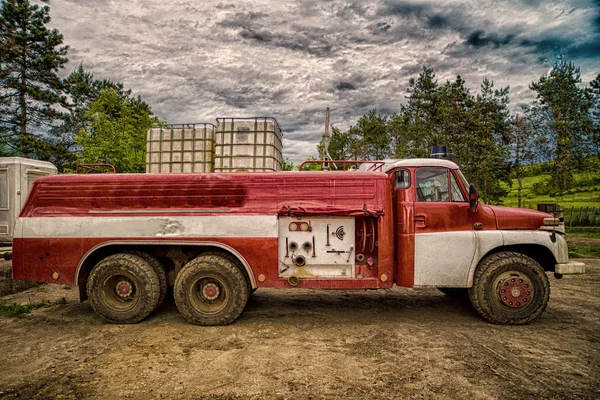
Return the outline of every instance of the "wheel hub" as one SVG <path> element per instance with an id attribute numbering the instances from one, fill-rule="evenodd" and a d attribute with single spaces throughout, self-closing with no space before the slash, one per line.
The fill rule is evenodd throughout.
<path id="1" fill-rule="evenodd" d="M 123 298 L 127 298 L 131 295 L 133 291 L 133 287 L 131 283 L 127 281 L 120 281 L 116 286 L 116 291 L 119 296 Z"/>
<path id="2" fill-rule="evenodd" d="M 206 299 L 211 300 L 216 300 L 220 293 L 218 286 L 213 283 L 208 283 L 203 286 L 202 290 L 202 294 Z"/>
<path id="3" fill-rule="evenodd" d="M 532 294 L 532 286 L 530 282 L 527 278 L 520 276 L 511 276 L 500 281 L 498 292 L 499 300 L 505 305 L 512 308 L 518 308 L 526 306 L 527 304 L 531 302 Z"/>

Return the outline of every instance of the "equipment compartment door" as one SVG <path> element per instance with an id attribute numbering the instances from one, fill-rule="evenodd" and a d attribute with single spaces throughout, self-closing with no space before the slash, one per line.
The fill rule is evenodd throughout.
<path id="1" fill-rule="evenodd" d="M 280 278 L 288 278 L 294 276 L 300 278 L 355 278 L 355 258 L 356 254 L 355 243 L 355 217 L 279 217 L 279 244 L 278 253 Z"/>

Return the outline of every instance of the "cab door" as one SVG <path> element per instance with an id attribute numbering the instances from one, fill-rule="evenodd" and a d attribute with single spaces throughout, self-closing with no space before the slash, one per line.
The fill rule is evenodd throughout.
<path id="1" fill-rule="evenodd" d="M 414 286 L 429 286 L 466 287 L 468 283 L 468 274 L 476 249 L 476 240 L 473 228 L 473 217 L 469 210 L 469 203 L 466 194 L 460 186 L 453 170 L 441 167 L 422 167 L 415 171 L 414 232 L 415 239 L 414 252 Z"/>

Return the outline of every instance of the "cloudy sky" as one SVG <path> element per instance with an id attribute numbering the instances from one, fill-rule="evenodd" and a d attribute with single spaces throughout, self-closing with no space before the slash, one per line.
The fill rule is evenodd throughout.
<path id="1" fill-rule="evenodd" d="M 331 107 L 331 124 L 346 129 L 369 109 L 376 108 L 384 113 L 393 113 L 404 103 L 408 78 L 417 76 L 424 65 L 433 67 L 441 83 L 460 74 L 474 91 L 486 76 L 498 86 L 511 85 L 511 107 L 515 110 L 522 104 L 532 102 L 534 95 L 527 86 L 546 73 L 561 53 L 581 67 L 583 80 L 587 83 L 600 72 L 600 0 L 525 0 L 351 1 L 329 0 L 288 1 L 246 0 L 170 0 L 49 0 L 53 27 L 61 30 L 70 49 L 68 71 L 74 69 L 80 62 L 97 77 L 121 81 L 150 104 L 155 114 L 169 123 L 214 122 L 216 117 L 274 116 L 284 130 L 284 156 L 295 162 L 317 153 L 315 147 L 323 133 L 325 108 Z"/>

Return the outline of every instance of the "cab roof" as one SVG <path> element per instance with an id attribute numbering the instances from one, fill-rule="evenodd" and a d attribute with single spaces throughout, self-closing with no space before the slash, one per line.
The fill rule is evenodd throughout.
<path id="1" fill-rule="evenodd" d="M 358 170 L 374 170 L 378 170 L 376 163 L 384 163 L 381 169 L 384 173 L 398 167 L 443 167 L 451 169 L 458 169 L 458 166 L 453 162 L 448 160 L 431 158 L 412 158 L 408 159 L 386 159 L 379 161 L 374 161 L 374 164 L 368 163 L 362 164 Z"/>

